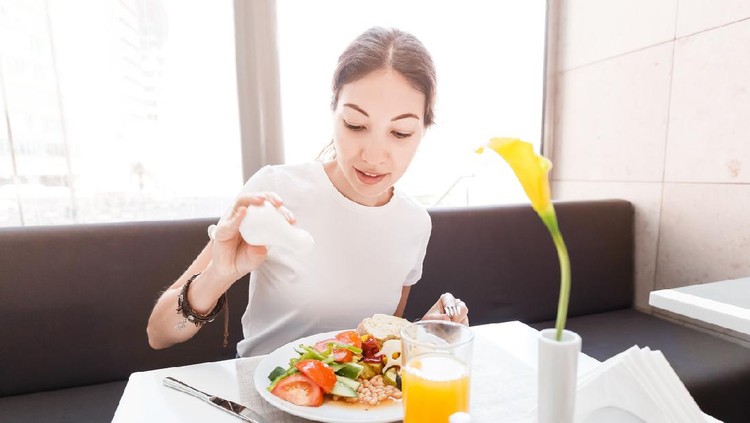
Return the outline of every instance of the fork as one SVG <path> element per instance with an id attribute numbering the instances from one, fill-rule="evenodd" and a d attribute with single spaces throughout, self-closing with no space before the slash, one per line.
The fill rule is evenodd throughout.
<path id="1" fill-rule="evenodd" d="M 460 313 L 460 306 L 461 300 L 458 299 L 449 294 L 450 298 L 453 300 L 451 305 L 444 305 L 444 310 L 447 316 L 451 318 L 452 318 L 459 315 Z"/>

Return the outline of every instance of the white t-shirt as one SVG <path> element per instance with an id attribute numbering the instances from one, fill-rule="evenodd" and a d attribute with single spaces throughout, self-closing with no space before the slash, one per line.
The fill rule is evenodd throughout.
<path id="1" fill-rule="evenodd" d="M 319 161 L 300 165 L 266 166 L 251 177 L 242 189 L 242 193 L 271 191 L 277 193 L 295 216 L 297 226 L 310 232 L 316 244 L 309 254 L 298 256 L 282 248 L 270 247 L 266 261 L 251 274 L 248 307 L 242 317 L 244 339 L 237 344 L 238 355 L 245 357 L 268 353 L 288 342 L 317 333 L 356 327 L 361 320 L 376 313 L 392 314 L 398 305 L 403 287 L 416 283 L 421 278 L 423 261 L 431 230 L 431 219 L 423 207 L 397 190 L 387 204 L 377 207 L 363 206 L 344 197 L 333 185 Z"/>

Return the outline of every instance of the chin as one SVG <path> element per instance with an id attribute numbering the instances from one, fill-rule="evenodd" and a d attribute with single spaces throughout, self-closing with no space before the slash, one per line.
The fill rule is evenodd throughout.
<path id="1" fill-rule="evenodd" d="M 379 200 L 389 192 L 391 186 L 383 182 L 376 185 L 367 185 L 360 183 L 362 182 L 357 181 L 358 183 L 353 186 L 356 192 L 361 196 L 366 198 L 366 199 L 375 201 Z"/>

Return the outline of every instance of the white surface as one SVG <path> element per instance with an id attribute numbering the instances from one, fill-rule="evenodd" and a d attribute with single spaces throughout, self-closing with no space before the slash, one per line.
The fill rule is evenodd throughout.
<path id="1" fill-rule="evenodd" d="M 235 360 L 204 363 L 194 365 L 161 369 L 150 371 L 132 373 L 113 418 L 113 422 L 181 422 L 200 421 L 216 423 L 238 423 L 238 418 L 215 408 L 196 398 L 164 386 L 162 381 L 164 377 L 171 376 L 207 393 L 220 396 L 228 400 L 239 401 L 239 388 L 236 382 Z"/>
<path id="2" fill-rule="evenodd" d="M 575 413 L 577 421 L 594 421 L 594 417 L 601 417 L 608 413 L 623 420 L 614 420 L 627 422 L 629 417 L 637 417 L 641 421 L 648 423 L 700 423 L 706 421 L 705 417 L 661 352 L 634 346 L 629 349 L 611 358 L 578 380 L 578 394 Z M 609 422 L 613 420 L 597 420 Z"/>
<path id="3" fill-rule="evenodd" d="M 537 330 L 525 324 L 517 321 L 503 323 L 489 324 L 472 327 L 475 333 L 483 336 L 488 340 L 536 370 L 537 365 L 538 349 Z M 583 353 L 579 355 L 578 370 L 579 376 L 596 367 L 601 362 Z"/>
<path id="4" fill-rule="evenodd" d="M 559 60 L 560 70 L 568 70 L 627 53 L 639 50 L 673 40 L 678 0 L 664 0 L 660 1 L 638 0 L 625 1 L 611 0 L 578 0 L 563 3 L 560 39 L 562 43 Z"/>
<path id="5" fill-rule="evenodd" d="M 750 335 L 750 278 L 745 278 L 679 288 L 659 290 L 651 292 L 649 304 L 654 307 L 746 334 Z"/>
<path id="6" fill-rule="evenodd" d="M 350 407 L 326 401 L 321 407 L 309 407 L 299 406 L 283 400 L 273 395 L 266 389 L 270 384 L 268 376 L 275 367 L 280 366 L 285 368 L 289 366 L 289 359 L 299 356 L 293 349 L 301 344 L 314 346 L 317 342 L 333 338 L 340 330 L 326 333 L 318 334 L 290 342 L 264 357 L 257 367 L 254 375 L 253 382 L 258 393 L 267 401 L 276 407 L 291 414 L 317 421 L 333 423 L 380 423 L 400 420 L 403 416 L 401 402 L 395 402 L 368 409 Z"/>
<path id="7" fill-rule="evenodd" d="M 745 47 L 750 43 L 750 18 L 745 20 L 680 39 L 674 43 L 674 69 L 671 74 L 671 83 L 664 177 L 664 182 L 699 182 L 715 184 L 750 184 L 750 174 L 747 170 L 747 159 L 750 155 L 750 144 L 746 135 L 750 132 L 750 94 L 747 76 L 750 72 L 750 55 Z M 719 227 L 734 227 L 735 220 L 729 220 L 724 213 L 715 215 Z M 717 198 L 703 198 L 690 207 L 702 207 L 701 202 L 711 203 Z M 747 204 L 746 198 L 734 198 L 738 204 Z"/>
<path id="8" fill-rule="evenodd" d="M 531 404 L 535 404 L 537 353 L 537 330 L 519 322 L 507 322 L 473 327 L 476 335 L 473 355 L 471 392 L 472 416 L 474 422 L 495 421 L 482 418 L 482 411 L 496 407 L 501 416 L 518 416 L 501 420 L 516 422 L 531 422 L 535 420 Z M 238 423 L 236 418 L 188 395 L 163 386 L 162 379 L 167 376 L 171 376 L 205 392 L 241 403 L 239 378 L 237 372 L 238 362 L 244 362 L 252 359 L 237 359 L 132 373 L 114 416 L 113 422 L 171 422 L 180 423 L 196 421 Z M 597 367 L 600 362 L 582 353 L 579 358 L 578 369 L 579 376 Z M 706 423 L 718 421 L 706 415 Z M 493 380 L 495 384 L 482 381 L 483 377 Z"/>
<path id="9" fill-rule="evenodd" d="M 596 410 L 589 414 L 583 421 L 583 423 L 598 423 L 602 422 L 613 423 L 645 423 L 645 421 L 628 411 L 617 407 L 608 406 Z"/>
<path id="10" fill-rule="evenodd" d="M 167 376 L 171 376 L 207 393 L 220 396 L 226 399 L 241 402 L 235 360 L 222 361 L 132 373 L 114 416 L 113 422 L 125 423 L 150 421 L 183 423 L 189 421 L 219 422 L 236 423 L 237 419 L 193 397 L 163 386 L 162 379 Z M 479 336 L 475 342 L 473 369 L 481 368 L 477 374 L 483 374 L 504 367 L 485 362 L 486 369 L 482 367 L 483 357 L 507 357 L 506 364 L 512 366 L 511 357 L 519 359 L 522 365 L 516 365 L 517 368 L 532 369 L 536 368 L 537 334 L 536 330 L 519 322 L 509 322 L 472 327 Z M 472 383 L 472 405 L 476 404 L 483 390 L 494 392 L 498 398 L 515 396 L 515 392 L 504 392 L 496 386 L 479 386 Z M 579 373 L 583 370 L 594 367 L 598 361 L 582 354 L 579 364 Z"/>

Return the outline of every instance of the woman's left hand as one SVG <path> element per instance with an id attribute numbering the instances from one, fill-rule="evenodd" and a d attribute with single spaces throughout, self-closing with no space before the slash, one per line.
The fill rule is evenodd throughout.
<path id="1" fill-rule="evenodd" d="M 439 320 L 450 321 L 462 324 L 468 326 L 469 324 L 468 314 L 469 310 L 466 304 L 462 300 L 455 298 L 451 293 L 444 293 L 438 300 L 428 311 L 422 318 L 421 320 Z M 446 308 L 453 305 L 457 306 L 458 312 L 451 316 L 446 313 Z"/>

